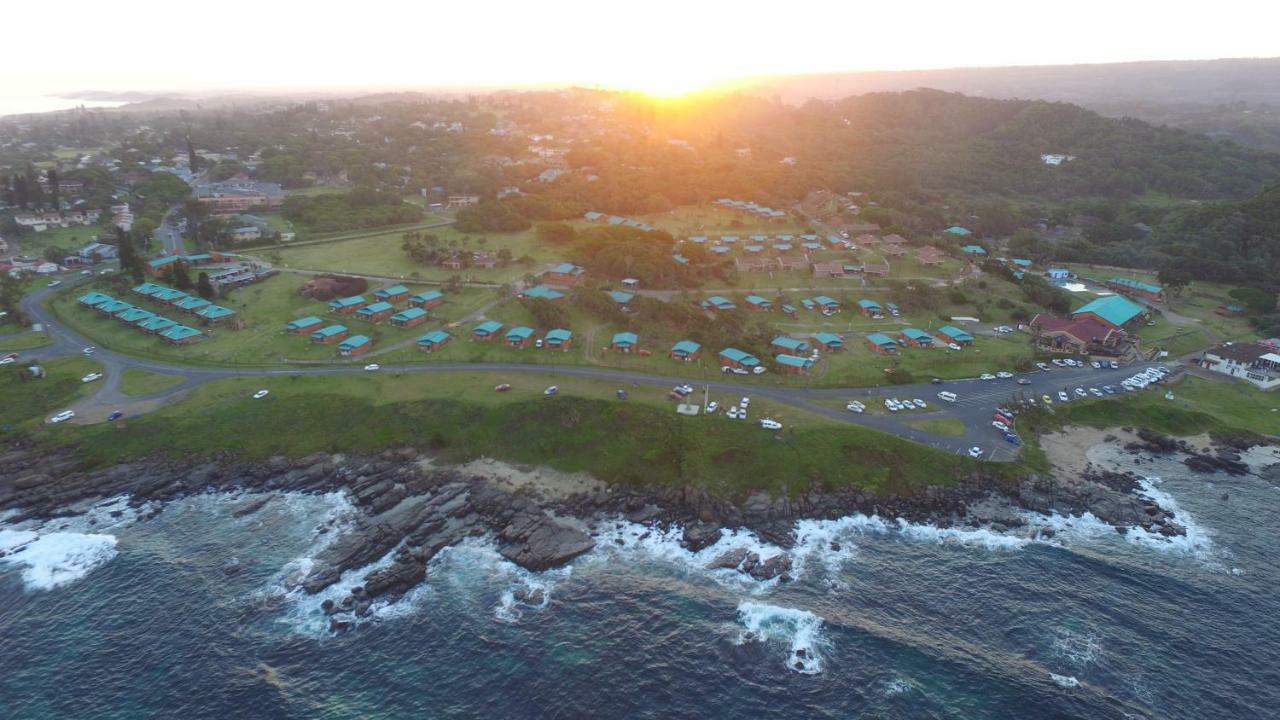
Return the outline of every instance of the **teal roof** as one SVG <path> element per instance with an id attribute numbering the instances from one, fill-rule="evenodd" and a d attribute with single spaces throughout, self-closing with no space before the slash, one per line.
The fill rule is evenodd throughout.
<path id="1" fill-rule="evenodd" d="M 234 315 L 235 311 L 229 308 L 215 305 L 210 305 L 199 310 L 196 314 L 201 317 L 208 319 L 219 319 Z"/>
<path id="2" fill-rule="evenodd" d="M 1069 270 L 1065 268 L 1049 268 L 1046 273 L 1051 276 L 1064 276 L 1069 275 Z"/>
<path id="3" fill-rule="evenodd" d="M 1024 268 L 1033 266 L 1033 261 L 1029 259 L 1019 258 L 1014 258 L 1013 263 L 1018 266 Z"/>
<path id="4" fill-rule="evenodd" d="M 96 309 L 102 312 L 113 315 L 124 311 L 133 308 L 133 305 L 122 300 L 115 300 L 99 304 Z"/>
<path id="5" fill-rule="evenodd" d="M 190 296 L 174 304 L 178 309 L 193 311 L 199 310 L 211 304 L 209 301 L 199 297 Z"/>
<path id="6" fill-rule="evenodd" d="M 952 235 L 966 237 L 972 235 L 971 231 L 961 226 L 953 226 L 946 229 L 944 232 Z"/>
<path id="7" fill-rule="evenodd" d="M 166 289 L 164 286 L 148 282 L 146 282 L 132 288 L 133 293 L 150 296 L 159 291 Z"/>
<path id="8" fill-rule="evenodd" d="M 907 328 L 902 331 L 903 335 L 912 340 L 924 342 L 932 342 L 932 336 L 925 332 L 915 328 Z"/>
<path id="9" fill-rule="evenodd" d="M 607 292 L 613 301 L 619 304 L 625 304 L 630 302 L 635 296 L 631 293 L 615 290 L 611 290 Z"/>
<path id="10" fill-rule="evenodd" d="M 816 303 L 824 306 L 839 305 L 838 301 L 828 296 L 820 295 L 811 299 Z"/>
<path id="11" fill-rule="evenodd" d="M 896 346 L 896 342 L 888 336 L 881 333 L 872 333 L 866 337 L 868 342 L 881 347 Z"/>
<path id="12" fill-rule="evenodd" d="M 689 263 L 688 258 L 680 254 L 673 254 L 672 259 L 678 264 L 684 265 Z M 717 251 L 723 248 L 713 248 L 713 251 Z"/>
<path id="13" fill-rule="evenodd" d="M 200 262 L 206 260 L 210 260 L 212 256 L 208 253 L 198 253 L 194 254 L 189 254 L 183 257 L 187 262 Z"/>
<path id="14" fill-rule="evenodd" d="M 564 297 L 564 293 L 553 289 L 545 285 L 538 285 L 523 292 L 523 295 L 528 298 L 533 298 L 551 300 L 559 299 Z"/>
<path id="15" fill-rule="evenodd" d="M 173 302 L 188 297 L 188 294 L 180 290 L 169 288 L 164 288 L 157 291 L 150 296 L 155 299 L 166 302 Z"/>
<path id="16" fill-rule="evenodd" d="M 1143 313 L 1142 307 L 1120 295 L 1112 295 L 1097 298 L 1073 312 L 1072 316 L 1084 313 L 1093 313 L 1105 321 L 1119 328 Z"/>
<path id="17" fill-rule="evenodd" d="M 871 309 L 880 310 L 882 306 L 878 303 L 868 299 L 860 299 L 857 303 L 860 309 Z"/>
<path id="18" fill-rule="evenodd" d="M 692 243 L 701 244 L 705 243 L 707 240 L 706 236 L 699 235 L 697 236 L 691 236 L 687 239 Z"/>
<path id="19" fill-rule="evenodd" d="M 569 274 L 578 275 L 583 273 L 584 269 L 571 263 L 563 262 L 551 268 L 548 272 L 560 274 Z"/>
<path id="20" fill-rule="evenodd" d="M 515 340 L 521 341 L 529 339 L 535 332 L 533 328 L 525 326 L 518 326 L 510 329 L 505 336 L 508 341 Z"/>
<path id="21" fill-rule="evenodd" d="M 731 244 L 735 243 L 739 240 L 738 236 L 721 236 L 720 240 L 722 243 L 726 243 Z"/>
<path id="22" fill-rule="evenodd" d="M 545 335 L 545 340 L 549 343 L 561 344 L 570 340 L 572 336 L 572 332 L 567 329 L 558 328 L 548 331 Z"/>
<path id="23" fill-rule="evenodd" d="M 1160 286 L 1131 279 L 1119 277 L 1112 277 L 1106 283 L 1154 294 L 1162 294 L 1164 289 Z"/>
<path id="24" fill-rule="evenodd" d="M 355 335 L 347 338 L 339 343 L 339 349 L 345 349 L 349 350 L 361 347 L 369 343 L 370 339 L 364 335 Z"/>
<path id="25" fill-rule="evenodd" d="M 964 253 L 969 254 L 986 255 L 987 253 L 984 247 L 977 245 L 965 245 L 962 249 Z"/>
<path id="26" fill-rule="evenodd" d="M 111 296 L 97 292 L 90 292 L 78 298 L 78 302 L 83 305 L 91 307 L 115 300 Z"/>
<path id="27" fill-rule="evenodd" d="M 175 255 L 171 255 L 153 259 L 147 262 L 150 267 L 160 267 L 177 262 L 180 258 Z"/>
<path id="28" fill-rule="evenodd" d="M 818 250 L 822 248 L 822 244 L 815 242 L 803 242 L 801 245 L 803 249 L 810 250 Z"/>
<path id="29" fill-rule="evenodd" d="M 793 245 L 789 243 L 779 243 L 774 245 L 774 249 L 781 252 L 789 251 L 793 249 Z"/>
<path id="30" fill-rule="evenodd" d="M 939 327 L 939 332 L 954 340 L 968 342 L 974 341 L 974 336 L 968 332 L 950 325 Z"/>
<path id="31" fill-rule="evenodd" d="M 370 316 L 390 310 L 394 309 L 393 304 L 383 301 L 379 301 L 366 306 L 357 311 L 357 315 L 362 316 Z"/>
<path id="32" fill-rule="evenodd" d="M 750 354 L 735 348 L 725 348 L 720 353 L 720 355 L 742 365 L 750 366 L 759 365 L 759 360 Z"/>
<path id="33" fill-rule="evenodd" d="M 444 296 L 440 291 L 435 290 L 431 290 L 412 295 L 409 299 L 411 302 L 424 303 L 431 302 Z"/>
<path id="34" fill-rule="evenodd" d="M 307 316 L 307 317 L 296 319 L 287 323 L 286 327 L 289 329 L 300 329 L 313 326 L 323 322 L 322 319 L 316 316 Z"/>
<path id="35" fill-rule="evenodd" d="M 174 321 L 159 315 L 154 315 L 142 322 L 137 326 L 141 329 L 148 332 L 161 332 L 178 324 Z"/>
<path id="36" fill-rule="evenodd" d="M 333 324 L 312 332 L 311 337 L 316 339 L 325 338 L 348 331 L 345 326 L 338 324 Z"/>
<path id="37" fill-rule="evenodd" d="M 783 304 L 779 307 L 784 313 L 792 314 L 796 312 L 796 308 L 789 304 Z"/>
<path id="38" fill-rule="evenodd" d="M 764 247 L 756 245 L 747 245 L 742 248 L 745 253 L 755 254 L 760 253 L 764 251 Z"/>
<path id="39" fill-rule="evenodd" d="M 672 348 L 672 352 L 682 355 L 691 355 L 699 351 L 701 347 L 699 343 L 689 340 L 682 340 L 675 343 Z"/>
<path id="40" fill-rule="evenodd" d="M 827 236 L 826 241 L 831 245 L 838 245 L 843 244 L 844 240 L 842 237 L 833 234 Z"/>
<path id="41" fill-rule="evenodd" d="M 726 310 L 733 309 L 737 306 L 731 301 L 726 298 L 717 295 L 707 299 L 706 303 L 718 309 Z"/>
<path id="42" fill-rule="evenodd" d="M 403 285 L 395 285 L 381 289 L 375 292 L 375 296 L 381 299 L 398 295 L 403 295 L 408 293 L 408 288 Z"/>
<path id="43" fill-rule="evenodd" d="M 777 336 L 771 342 L 772 345 L 795 351 L 802 351 L 807 350 L 809 346 L 807 342 L 786 336 Z"/>
<path id="44" fill-rule="evenodd" d="M 127 323 L 134 323 L 146 320 L 154 316 L 156 314 L 144 309 L 135 307 L 124 311 L 117 316 L 120 321 Z"/>
<path id="45" fill-rule="evenodd" d="M 612 345 L 634 345 L 638 343 L 638 337 L 636 333 L 632 332 L 621 332 L 615 334 L 612 339 Z"/>
<path id="46" fill-rule="evenodd" d="M 495 334 L 503 327 L 502 323 L 495 321 L 487 321 L 478 325 L 473 329 L 473 333 L 478 335 L 487 336 Z"/>
<path id="47" fill-rule="evenodd" d="M 834 345 L 841 346 L 844 344 L 844 340 L 838 335 L 832 333 L 820 332 L 813 336 L 816 341 L 824 345 L 829 346 Z"/>
<path id="48" fill-rule="evenodd" d="M 779 354 L 775 356 L 775 361 L 780 365 L 795 367 L 806 369 L 810 367 L 813 363 L 808 358 L 787 354 Z"/>
<path id="49" fill-rule="evenodd" d="M 182 325 L 176 324 L 164 330 L 160 334 L 161 336 L 171 340 L 182 340 L 201 335 L 201 332 L 197 329 Z"/>
<path id="50" fill-rule="evenodd" d="M 340 309 L 365 304 L 365 299 L 361 296 L 353 296 L 349 297 L 333 299 L 329 303 L 329 307 L 335 309 Z"/>
<path id="51" fill-rule="evenodd" d="M 390 316 L 391 322 L 405 322 L 429 315 L 428 311 L 418 307 L 412 307 Z"/>
<path id="52" fill-rule="evenodd" d="M 435 330 L 427 333 L 420 337 L 417 342 L 421 345 L 436 345 L 448 340 L 450 336 L 447 332 L 440 330 Z"/>
<path id="53" fill-rule="evenodd" d="M 749 295 L 745 298 L 745 302 L 751 305 L 760 306 L 771 306 L 772 302 L 766 298 L 756 295 Z"/>

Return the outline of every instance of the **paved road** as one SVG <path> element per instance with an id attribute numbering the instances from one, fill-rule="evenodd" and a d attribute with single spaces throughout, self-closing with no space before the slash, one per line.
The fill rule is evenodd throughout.
<path id="1" fill-rule="evenodd" d="M 713 392 L 763 398 L 840 421 L 875 429 L 958 454 L 974 446 L 981 448 L 985 458 L 995 461 L 1013 461 L 1017 451 L 990 425 L 993 409 L 1008 402 L 1019 391 L 1037 397 L 1047 393 L 1055 397 L 1059 390 L 1117 385 L 1122 378 L 1156 363 L 1141 363 L 1119 370 L 1061 369 L 1023 374 L 1031 383 L 1019 386 L 1014 379 L 987 381 L 975 379 L 948 381 L 942 385 L 921 384 L 871 388 L 805 388 L 760 386 L 737 380 L 736 376 L 696 384 Z M 103 365 L 106 376 L 97 393 L 71 406 L 77 413 L 77 422 L 100 422 L 115 408 L 132 415 L 161 407 L 187 391 L 212 380 L 235 377 L 318 376 L 364 373 L 361 364 L 263 368 L 186 366 L 98 349 L 93 356 Z M 441 373 L 472 372 L 531 373 L 545 376 L 598 379 L 628 385 L 667 388 L 683 379 L 677 374 L 662 376 L 599 367 L 504 363 L 418 363 L 381 366 L 384 373 Z M 40 288 L 23 299 L 23 308 L 33 320 L 44 324 L 53 342 L 45 347 L 22 353 L 24 360 L 79 354 L 90 341 L 61 324 L 41 305 L 53 288 Z M 182 383 L 153 395 L 132 397 L 119 392 L 119 379 L 127 367 L 183 377 Z M 860 399 L 880 411 L 885 397 L 922 398 L 930 405 L 927 410 L 892 414 L 877 412 L 854 414 L 843 409 L 844 400 Z M 962 420 L 966 430 L 960 437 L 946 437 L 908 426 L 906 421 L 951 418 Z M 954 404 L 937 400 L 936 393 L 944 389 L 955 393 L 959 398 Z M 72 286 L 89 280 L 82 278 L 67 278 L 63 282 Z"/>

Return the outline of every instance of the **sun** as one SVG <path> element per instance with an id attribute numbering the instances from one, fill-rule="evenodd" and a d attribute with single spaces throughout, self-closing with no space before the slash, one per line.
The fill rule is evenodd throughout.
<path id="1" fill-rule="evenodd" d="M 615 74 L 614 80 L 605 84 L 621 89 L 632 91 L 662 99 L 675 99 L 691 94 L 709 90 L 725 79 L 699 72 L 695 69 L 671 67 L 648 67 L 643 69 L 633 69 Z"/>

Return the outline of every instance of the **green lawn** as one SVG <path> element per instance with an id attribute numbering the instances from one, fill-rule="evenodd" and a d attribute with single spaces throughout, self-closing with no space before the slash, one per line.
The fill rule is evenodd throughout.
<path id="1" fill-rule="evenodd" d="M 51 343 L 51 339 L 46 333 L 25 332 L 21 333 L 0 335 L 0 351 L 7 352 L 42 347 Z"/>
<path id="2" fill-rule="evenodd" d="M 707 205 L 681 206 L 666 212 L 631 216 L 635 219 L 646 222 L 669 232 L 678 239 L 692 235 L 710 235 L 799 234 L 805 230 L 804 225 L 789 218 L 785 223 L 771 223 L 757 220 L 746 215 L 724 210 L 719 210 Z"/>
<path id="3" fill-rule="evenodd" d="M 0 367 L 0 397 L 5 398 L 0 410 L 0 434 L 7 434 L 28 426 L 38 426 L 48 415 L 66 408 L 71 402 L 95 389 L 94 383 L 81 383 L 81 378 L 89 372 L 102 371 L 99 364 L 85 357 L 51 359 L 42 365 L 48 375 L 41 379 L 23 379 L 23 365 L 16 364 Z"/>
<path id="4" fill-rule="evenodd" d="M 965 434 L 965 427 L 962 421 L 954 418 L 939 419 L 908 420 L 904 424 L 927 432 L 949 437 L 959 437 Z"/>
<path id="5" fill-rule="evenodd" d="M 67 228 L 51 228 L 44 232 L 8 237 L 11 253 L 42 257 L 47 247 L 58 247 L 70 253 L 88 244 L 96 237 L 102 236 L 113 231 L 98 225 L 74 226 Z"/>
<path id="6" fill-rule="evenodd" d="M 159 392 L 182 382 L 183 378 L 179 376 L 164 374 L 133 368 L 124 371 L 121 381 L 120 390 L 127 395 L 144 395 Z"/>

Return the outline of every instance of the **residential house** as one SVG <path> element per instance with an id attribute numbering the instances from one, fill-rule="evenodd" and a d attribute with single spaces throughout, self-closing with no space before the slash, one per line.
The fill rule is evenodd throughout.
<path id="1" fill-rule="evenodd" d="M 813 335 L 814 342 L 817 346 L 828 352 L 844 350 L 844 339 L 840 336 L 836 334 L 825 332 L 820 332 Z"/>
<path id="2" fill-rule="evenodd" d="M 338 352 L 340 356 L 347 357 L 360 356 L 372 348 L 372 342 L 370 338 L 364 335 L 356 335 L 347 338 L 341 341 L 338 346 Z"/>
<path id="3" fill-rule="evenodd" d="M 328 303 L 329 311 L 335 314 L 349 314 L 354 313 L 368 304 L 362 296 L 353 296 L 343 298 L 335 298 Z"/>
<path id="4" fill-rule="evenodd" d="M 633 293 L 615 290 L 610 290 L 606 292 L 616 304 L 623 306 L 629 304 L 634 297 Z"/>
<path id="5" fill-rule="evenodd" d="M 1245 315 L 1245 309 L 1243 305 L 1237 304 L 1224 304 L 1218 306 L 1215 310 L 1216 314 L 1226 317 L 1239 317 Z"/>
<path id="6" fill-rule="evenodd" d="M 1165 302 L 1165 291 L 1161 286 L 1128 278 L 1118 277 L 1112 277 L 1105 282 L 1106 286 L 1119 293 L 1130 297 L 1134 297 L 1152 302 Z"/>
<path id="7" fill-rule="evenodd" d="M 175 324 L 160 332 L 159 335 L 165 342 L 175 345 L 185 345 L 203 338 L 204 336 L 200 330 L 182 325 Z"/>
<path id="8" fill-rule="evenodd" d="M 505 335 L 505 341 L 508 346 L 516 348 L 523 348 L 529 345 L 532 341 L 535 332 L 533 328 L 525 326 L 519 326 L 509 329 Z"/>
<path id="9" fill-rule="evenodd" d="M 935 266 L 940 265 L 946 260 L 946 255 L 939 249 L 933 246 L 923 246 L 917 252 L 917 259 L 921 266 Z"/>
<path id="10" fill-rule="evenodd" d="M 898 351 L 898 343 L 885 334 L 879 333 L 871 333 L 864 338 L 864 342 L 869 349 L 881 354 L 892 354 Z"/>
<path id="11" fill-rule="evenodd" d="M 691 362 L 697 360 L 700 356 L 702 346 L 698 343 L 687 339 L 676 342 L 672 347 L 669 356 L 673 359 L 685 362 Z"/>
<path id="12" fill-rule="evenodd" d="M 1028 329 L 1033 335 L 1036 348 L 1043 351 L 1076 355 L 1098 355 L 1117 357 L 1125 355 L 1136 342 L 1123 330 L 1111 327 L 1090 315 L 1077 318 L 1064 318 L 1038 313 L 1029 324 Z"/>
<path id="13" fill-rule="evenodd" d="M 754 356 L 735 348 L 725 348 L 719 352 L 719 359 L 722 365 L 737 369 L 749 369 L 758 366 L 761 362 Z"/>
<path id="14" fill-rule="evenodd" d="M 736 304 L 724 297 L 716 295 L 710 297 L 701 304 L 703 308 L 719 312 L 730 311 L 736 309 Z"/>
<path id="15" fill-rule="evenodd" d="M 1143 307 L 1120 295 L 1111 295 L 1097 298 L 1071 313 L 1073 318 L 1093 317 L 1112 328 L 1130 330 L 1145 322 L 1146 312 Z"/>
<path id="16" fill-rule="evenodd" d="M 906 328 L 901 332 L 905 341 L 908 345 L 920 348 L 928 348 L 933 347 L 934 338 L 930 334 L 915 328 Z"/>
<path id="17" fill-rule="evenodd" d="M 333 324 L 312 332 L 310 336 L 312 344 L 331 344 L 345 339 L 348 335 L 348 330 L 344 325 Z"/>
<path id="18" fill-rule="evenodd" d="M 374 295 L 377 300 L 389 303 L 396 303 L 409 297 L 411 292 L 403 285 L 395 285 L 377 290 Z"/>
<path id="19" fill-rule="evenodd" d="M 557 265 L 553 267 L 546 273 L 542 276 L 543 281 L 549 284 L 569 286 L 574 285 L 581 281 L 585 276 L 585 269 L 579 266 L 565 262 Z"/>
<path id="20" fill-rule="evenodd" d="M 368 322 L 377 323 L 389 317 L 396 312 L 395 307 L 387 302 L 376 302 L 359 309 L 355 314 L 358 319 Z"/>
<path id="21" fill-rule="evenodd" d="M 473 328 L 473 339 L 483 341 L 491 341 L 503 327 L 502 323 L 493 320 L 482 322 Z"/>
<path id="22" fill-rule="evenodd" d="M 567 350 L 572 347 L 573 340 L 571 331 L 567 329 L 557 328 L 547 332 L 544 337 L 544 347 L 551 349 Z"/>
<path id="23" fill-rule="evenodd" d="M 839 312 L 841 309 L 839 302 L 831 297 L 823 295 L 812 297 L 813 302 L 822 312 L 833 313 Z"/>
<path id="24" fill-rule="evenodd" d="M 837 279 L 845 277 L 845 272 L 843 263 L 836 261 L 826 261 L 822 262 L 813 263 L 812 268 L 814 277 Z"/>
<path id="25" fill-rule="evenodd" d="M 793 354 L 804 353 L 809 351 L 810 347 L 806 341 L 786 336 L 779 336 L 772 339 L 770 346 L 784 353 Z"/>
<path id="26" fill-rule="evenodd" d="M 400 328 L 410 328 L 415 327 L 425 322 L 429 319 L 429 312 L 423 308 L 417 307 L 411 307 L 390 316 L 389 321 L 392 326 Z"/>
<path id="27" fill-rule="evenodd" d="M 451 340 L 451 336 L 447 332 L 439 330 L 435 330 L 427 333 L 420 337 L 417 342 L 417 346 L 421 351 L 430 353 L 442 347 Z"/>
<path id="28" fill-rule="evenodd" d="M 1273 347 L 1259 343 L 1243 342 L 1223 344 L 1205 351 L 1200 363 L 1206 369 L 1243 380 L 1263 390 L 1269 390 L 1280 387 L 1280 355 Z"/>
<path id="29" fill-rule="evenodd" d="M 195 313 L 203 324 L 219 324 L 226 321 L 235 316 L 235 310 L 221 306 L 209 304 L 201 308 Z"/>
<path id="30" fill-rule="evenodd" d="M 791 374 L 799 374 L 806 373 L 813 366 L 813 361 L 809 358 L 783 353 L 775 356 L 775 364 L 780 372 Z"/>
<path id="31" fill-rule="evenodd" d="M 771 311 L 773 307 L 773 303 L 766 298 L 754 294 L 746 296 L 745 301 L 748 308 L 757 312 L 767 312 Z"/>
<path id="32" fill-rule="evenodd" d="M 322 324 L 323 320 L 319 317 L 315 316 L 307 316 L 307 317 L 296 319 L 291 321 L 286 324 L 286 332 L 293 334 L 299 334 L 308 333 L 312 331 Z"/>
<path id="33" fill-rule="evenodd" d="M 417 293 L 409 297 L 409 304 L 413 307 L 419 307 L 425 309 L 430 309 L 436 307 L 444 302 L 444 296 L 440 291 L 434 290 Z"/>
<path id="34" fill-rule="evenodd" d="M 610 346 L 611 349 L 622 353 L 629 353 L 633 351 L 638 344 L 638 336 L 632 332 L 618 332 L 613 337 Z"/>
<path id="35" fill-rule="evenodd" d="M 879 319 L 883 318 L 883 308 L 878 302 L 864 298 L 859 300 L 857 303 L 860 313 L 865 316 L 875 319 Z"/>
<path id="36" fill-rule="evenodd" d="M 973 335 L 959 328 L 950 325 L 946 325 L 938 329 L 936 337 L 945 344 L 956 344 L 962 346 L 972 345 L 975 339 Z"/>

